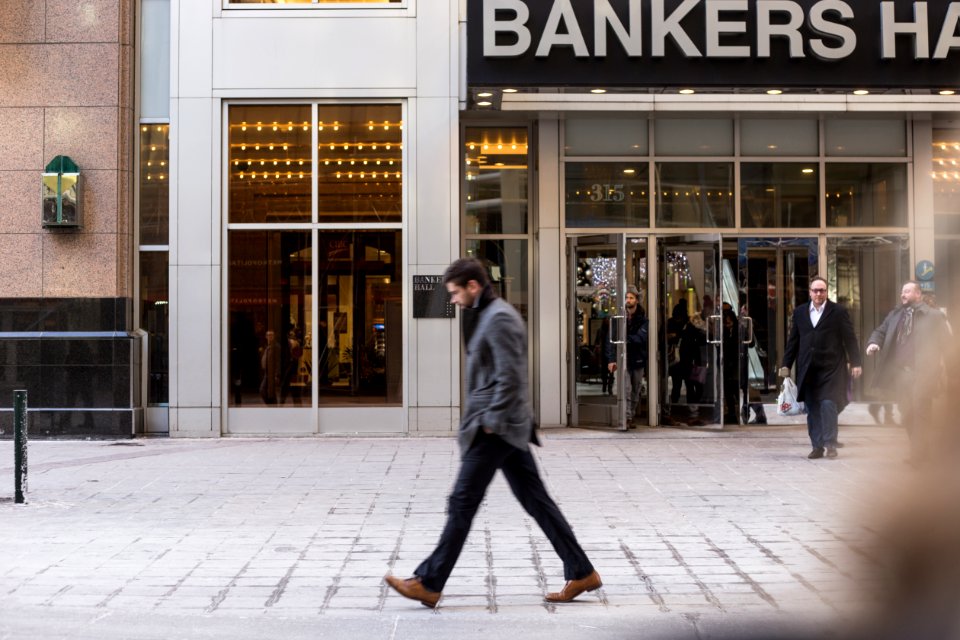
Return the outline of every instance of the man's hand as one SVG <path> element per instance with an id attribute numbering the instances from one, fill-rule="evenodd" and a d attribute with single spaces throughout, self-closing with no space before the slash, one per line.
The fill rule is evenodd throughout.
<path id="1" fill-rule="evenodd" d="M 862 373 L 862 368 L 860 367 L 853 367 L 850 371 L 852 377 L 855 379 L 860 377 Z"/>
<path id="2" fill-rule="evenodd" d="M 872 343 L 867 346 L 866 351 L 866 355 L 872 355 L 880 351 L 880 346 L 875 343 Z"/>
<path id="3" fill-rule="evenodd" d="M 608 363 L 608 371 L 612 372 L 616 372 L 617 367 L 616 363 L 612 362 Z"/>
<path id="4" fill-rule="evenodd" d="M 790 368 L 786 367 L 781 367 L 778 372 L 779 377 L 784 378 L 790 377 L 791 373 L 791 372 Z"/>

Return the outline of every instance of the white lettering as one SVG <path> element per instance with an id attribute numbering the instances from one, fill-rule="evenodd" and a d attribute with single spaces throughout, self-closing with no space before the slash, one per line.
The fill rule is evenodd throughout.
<path id="1" fill-rule="evenodd" d="M 531 35 L 529 30 L 525 25 L 529 17 L 529 7 L 521 0 L 485 0 L 483 7 L 483 51 L 485 57 L 515 57 L 523 55 L 531 45 Z M 517 37 L 517 43 L 510 45 L 496 45 L 496 37 L 499 32 L 512 33 Z M 496 15 L 497 10 L 508 10 L 514 12 L 514 18 L 510 20 L 497 20 Z"/>
<path id="2" fill-rule="evenodd" d="M 894 13 L 895 3 L 886 1 L 881 4 L 882 59 L 896 58 L 896 35 L 901 34 L 913 35 L 915 58 L 929 58 L 928 14 L 927 7 L 927 2 L 914 2 L 914 22 L 896 22 Z"/>
<path id="3" fill-rule="evenodd" d="M 948 9 L 933 57 L 936 59 L 942 59 L 947 57 L 950 49 L 960 47 L 960 37 L 956 36 L 957 27 L 960 22 L 960 3 L 951 3 Z"/>
<path id="4" fill-rule="evenodd" d="M 604 57 L 607 53 L 607 23 L 611 27 L 622 45 L 628 56 L 635 57 L 642 57 L 641 5 L 643 0 L 629 0 L 629 19 L 630 31 L 626 29 L 613 10 L 608 0 L 594 0 L 594 52 L 597 57 Z"/>
<path id="5" fill-rule="evenodd" d="M 569 0 L 556 0 L 553 5 L 535 55 L 539 57 L 546 57 L 550 55 L 551 48 L 555 46 L 572 46 L 576 57 L 588 57 L 589 53 L 572 6 Z M 568 33 L 564 34 L 559 33 L 559 27 L 561 20 L 565 23 Z"/>
<path id="6" fill-rule="evenodd" d="M 720 45 L 720 35 L 724 33 L 746 33 L 746 21 L 720 21 L 720 12 L 730 12 L 734 11 L 745 12 L 748 8 L 746 0 L 707 0 L 706 5 L 706 30 L 707 38 L 706 53 L 708 57 L 750 57 L 750 46 Z"/>
<path id="7" fill-rule="evenodd" d="M 766 58 L 771 56 L 770 40 L 774 37 L 786 37 L 789 41 L 790 58 L 804 58 L 803 38 L 799 30 L 804 21 L 804 12 L 796 3 L 788 0 L 757 0 L 757 57 Z M 773 13 L 784 13 L 789 15 L 789 21 L 784 24 L 773 24 L 771 18 Z"/>
<path id="8" fill-rule="evenodd" d="M 665 42 L 667 35 L 671 36 L 686 57 L 701 57 L 701 53 L 687 34 L 680 25 L 680 21 L 698 4 L 699 0 L 684 0 L 668 18 L 664 16 L 664 0 L 652 0 L 651 7 L 651 31 L 652 53 L 653 57 L 663 57 L 665 53 Z"/>
<path id="9" fill-rule="evenodd" d="M 830 13 L 837 13 L 841 19 L 848 20 L 854 18 L 854 12 L 849 5 L 841 0 L 821 0 L 811 8 L 809 20 L 812 30 L 819 35 L 826 36 L 832 36 L 840 40 L 840 44 L 834 47 L 830 47 L 821 39 L 811 39 L 810 46 L 813 54 L 822 60 L 832 60 L 841 59 L 850 55 L 855 50 L 857 38 L 855 33 L 850 27 L 827 20 L 825 14 Z"/>

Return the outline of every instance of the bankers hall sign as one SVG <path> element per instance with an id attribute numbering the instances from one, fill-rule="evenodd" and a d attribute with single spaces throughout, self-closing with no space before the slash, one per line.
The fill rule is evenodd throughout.
<path id="1" fill-rule="evenodd" d="M 960 2 L 933 1 L 825 0 L 468 0 L 468 83 L 474 85 L 647 87 L 652 86 L 883 87 L 960 88 Z"/>

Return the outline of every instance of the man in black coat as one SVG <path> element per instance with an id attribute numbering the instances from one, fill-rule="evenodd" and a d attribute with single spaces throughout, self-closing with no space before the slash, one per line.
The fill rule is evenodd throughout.
<path id="1" fill-rule="evenodd" d="M 918 462 L 927 456 L 929 445 L 926 441 L 926 427 L 931 423 L 931 402 L 943 383 L 943 358 L 952 337 L 946 318 L 941 311 L 925 304 L 919 282 L 909 281 L 903 284 L 900 297 L 901 306 L 891 311 L 881 325 L 872 332 L 867 342 L 866 354 L 878 356 L 877 370 L 874 385 L 886 399 L 894 399 L 898 401 L 903 424 L 907 427 L 911 442 L 911 461 Z"/>
<path id="2" fill-rule="evenodd" d="M 787 377 L 796 361 L 797 367 L 798 400 L 806 404 L 808 431 L 813 448 L 808 457 L 814 459 L 824 457 L 833 458 L 837 457 L 837 430 L 838 414 L 847 404 L 848 375 L 857 378 L 862 372 L 860 351 L 852 322 L 845 308 L 827 300 L 827 281 L 817 275 L 810 282 L 810 303 L 801 305 L 794 310 L 791 328 L 780 373 L 782 377 Z"/>

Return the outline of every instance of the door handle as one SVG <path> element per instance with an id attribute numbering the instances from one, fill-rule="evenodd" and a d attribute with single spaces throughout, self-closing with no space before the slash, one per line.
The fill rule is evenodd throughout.
<path id="1" fill-rule="evenodd" d="M 710 344 L 720 344 L 722 332 L 722 315 L 712 315 L 707 318 L 706 334 L 707 342 Z M 711 337 L 712 329 L 714 330 L 715 337 Z"/>
<path id="2" fill-rule="evenodd" d="M 625 344 L 626 336 L 625 337 L 626 331 L 626 315 L 616 315 L 611 317 L 611 343 L 616 344 Z M 616 338 L 621 337 L 620 340 Z"/>
<path id="3" fill-rule="evenodd" d="M 753 340 L 753 332 L 754 326 L 752 317 L 746 316 L 742 316 L 740 320 L 741 320 L 742 326 L 746 327 L 743 340 L 742 339 L 743 344 L 749 345 Z"/>

